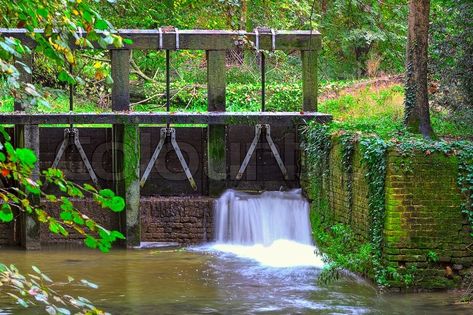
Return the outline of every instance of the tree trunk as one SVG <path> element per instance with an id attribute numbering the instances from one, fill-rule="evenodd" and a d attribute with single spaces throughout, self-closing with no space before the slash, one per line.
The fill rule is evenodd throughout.
<path id="1" fill-rule="evenodd" d="M 245 0 L 241 0 L 240 3 L 240 21 L 239 30 L 246 30 L 247 22 L 247 1 Z"/>
<path id="2" fill-rule="evenodd" d="M 406 66 L 405 107 L 405 124 L 408 129 L 415 133 L 420 133 L 425 137 L 430 139 L 433 135 L 433 131 L 431 126 L 428 99 L 427 64 L 428 58 L 428 40 L 430 0 L 409 0 L 408 33 L 408 39 L 406 53 Z"/>

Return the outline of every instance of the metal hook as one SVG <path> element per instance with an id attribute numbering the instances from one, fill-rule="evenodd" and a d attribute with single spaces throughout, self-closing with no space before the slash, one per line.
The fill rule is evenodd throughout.
<path id="1" fill-rule="evenodd" d="M 256 28 L 254 29 L 255 35 L 255 45 L 257 50 L 259 51 L 259 32 L 258 28 Z"/>
<path id="2" fill-rule="evenodd" d="M 179 32 L 178 28 L 175 28 L 175 36 L 176 36 L 175 40 L 176 44 L 175 46 L 175 50 L 179 50 L 180 48 L 179 33 Z"/>
<path id="3" fill-rule="evenodd" d="M 163 32 L 161 27 L 158 28 L 159 36 L 159 50 L 162 50 L 163 48 Z"/>

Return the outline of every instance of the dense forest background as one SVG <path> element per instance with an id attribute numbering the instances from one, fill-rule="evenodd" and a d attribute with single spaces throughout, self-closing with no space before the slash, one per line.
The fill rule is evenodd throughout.
<path id="1" fill-rule="evenodd" d="M 402 83 L 405 64 L 407 32 L 408 0 L 253 0 L 169 0 L 152 2 L 143 0 L 90 1 L 94 10 L 117 29 L 126 28 L 157 29 L 158 27 L 171 25 L 180 29 L 242 29 L 250 31 L 259 25 L 279 29 L 315 29 L 321 31 L 323 43 L 318 65 L 321 93 L 335 93 L 364 79 L 394 76 L 397 83 Z M 473 2 L 458 0 L 432 0 L 430 12 L 429 53 L 429 88 L 431 107 L 467 124 L 472 122 L 473 74 Z M 205 51 L 179 51 L 171 53 L 173 110 L 206 111 L 206 80 Z M 101 111 L 110 108 L 109 56 L 106 51 L 81 51 L 75 53 L 77 61 L 72 71 L 84 81 L 75 88 L 77 111 Z M 162 110 L 164 105 L 164 52 L 154 51 L 134 51 L 131 60 L 132 105 L 135 110 Z M 268 57 L 268 110 L 299 110 L 301 98 L 301 63 L 298 51 L 270 53 Z M 260 81 L 257 53 L 233 51 L 227 55 L 227 110 L 258 110 Z M 36 54 L 33 73 L 34 80 L 46 87 L 52 106 L 47 110 L 61 111 L 67 108 L 68 96 L 64 91 L 67 87 L 58 77 L 58 67 L 40 54 Z M 8 101 L 2 100 L 2 110 L 8 110 Z M 393 94 L 403 93 L 398 89 L 394 89 Z M 19 25 L 2 25 L 2 27 L 16 27 Z M 97 75 L 97 68 L 105 70 Z M 321 110 L 330 111 L 329 105 Z"/>

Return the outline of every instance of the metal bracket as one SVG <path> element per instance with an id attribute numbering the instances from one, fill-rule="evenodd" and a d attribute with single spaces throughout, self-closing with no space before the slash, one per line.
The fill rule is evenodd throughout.
<path id="1" fill-rule="evenodd" d="M 84 164 L 93 183 L 97 186 L 99 186 L 97 177 L 90 163 L 80 142 L 79 137 L 79 130 L 76 128 L 65 128 L 64 131 L 64 137 L 63 141 L 55 158 L 51 167 L 56 169 L 67 147 L 72 144 L 78 149 L 80 157 Z"/>
<path id="2" fill-rule="evenodd" d="M 261 136 L 262 129 L 264 128 L 266 132 L 266 139 L 274 156 L 279 167 L 283 175 L 285 180 L 288 180 L 287 170 L 275 145 L 272 139 L 270 132 L 270 124 L 257 124 L 255 127 L 255 135 L 248 151 L 242 164 L 236 177 L 237 181 L 241 179 L 244 173 L 255 150 Z"/>
<path id="3" fill-rule="evenodd" d="M 143 187 L 148 177 L 151 172 L 153 167 L 156 162 L 165 142 L 167 134 L 167 128 L 161 128 L 160 133 L 160 140 L 148 164 L 144 172 L 140 182 L 141 187 Z"/>
<path id="4" fill-rule="evenodd" d="M 163 49 L 163 30 L 160 26 L 158 29 L 159 35 L 159 41 L 158 46 L 160 51 L 161 50 Z"/>
<path id="5" fill-rule="evenodd" d="M 147 166 L 140 182 L 141 187 L 143 187 L 147 180 L 151 171 L 157 160 L 165 142 L 167 136 L 171 136 L 170 137 L 171 144 L 177 156 L 189 182 L 194 191 L 197 190 L 197 186 L 188 166 L 183 156 L 179 146 L 176 140 L 176 132 L 174 128 L 161 128 L 160 133 L 160 140 Z"/>
<path id="6" fill-rule="evenodd" d="M 270 29 L 266 27 L 258 27 L 254 29 L 255 35 L 255 47 L 258 52 L 260 49 L 260 35 L 263 34 L 271 34 L 271 51 L 275 51 L 276 47 L 276 31 L 273 29 L 272 28 Z"/>

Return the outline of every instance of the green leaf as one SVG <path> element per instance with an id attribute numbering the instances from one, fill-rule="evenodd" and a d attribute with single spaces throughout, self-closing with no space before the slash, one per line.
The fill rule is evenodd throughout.
<path id="1" fill-rule="evenodd" d="M 30 167 L 33 167 L 37 160 L 37 158 L 35 154 L 32 150 L 25 148 L 18 148 L 20 149 L 16 149 L 16 156 L 19 162 Z"/>
<path id="2" fill-rule="evenodd" d="M 97 248 L 98 241 L 93 237 L 89 235 L 85 238 L 84 242 L 86 246 L 90 248 L 95 248 L 93 249 Z"/>
<path id="3" fill-rule="evenodd" d="M 111 232 L 111 236 L 115 239 L 123 239 L 124 241 L 125 237 L 122 233 L 121 233 L 118 231 L 114 231 L 116 230 L 112 231 Z"/>
<path id="4" fill-rule="evenodd" d="M 60 226 L 55 220 L 51 219 L 49 223 L 49 230 L 52 232 L 56 234 L 58 234 L 60 230 Z"/>
<path id="5" fill-rule="evenodd" d="M 0 221 L 3 222 L 11 222 L 13 219 L 13 213 L 9 204 L 5 203 L 1 205 L 0 212 Z"/>
<path id="6" fill-rule="evenodd" d="M 61 197 L 62 205 L 60 207 L 62 210 L 67 211 L 71 211 L 73 210 L 73 206 L 71 201 L 68 199 L 64 197 Z"/>
<path id="7" fill-rule="evenodd" d="M 133 44 L 133 41 L 132 40 L 128 38 L 124 38 L 123 41 L 125 44 L 129 45 Z"/>
<path id="8" fill-rule="evenodd" d="M 106 198 L 111 198 L 115 196 L 115 194 L 112 190 L 108 189 L 103 189 L 99 191 L 99 195 Z"/>
<path id="9" fill-rule="evenodd" d="M 62 211 L 60 214 L 60 218 L 65 221 L 72 221 L 73 217 L 72 218 L 72 213 L 68 211 Z"/>
<path id="10" fill-rule="evenodd" d="M 83 185 L 83 187 L 86 191 L 93 192 L 97 192 L 96 188 L 91 185 L 86 183 L 86 184 Z"/>
<path id="11" fill-rule="evenodd" d="M 84 219 L 78 214 L 74 214 L 73 219 L 74 222 L 79 225 L 84 225 L 85 223 Z"/>
<path id="12" fill-rule="evenodd" d="M 41 274 L 42 274 L 42 273 L 39 268 L 33 265 L 32 268 L 36 273 Z"/>
<path id="13" fill-rule="evenodd" d="M 95 28 L 99 30 L 107 30 L 109 27 L 108 23 L 104 20 L 100 19 L 97 19 L 95 23 Z"/>
<path id="14" fill-rule="evenodd" d="M 5 162 L 6 161 L 6 157 L 1 151 L 0 153 L 0 162 Z"/>
<path id="15" fill-rule="evenodd" d="M 125 202 L 123 198 L 118 196 L 114 196 L 109 202 L 107 202 L 108 207 L 114 212 L 120 212 L 124 210 L 125 206 Z"/>
<path id="16" fill-rule="evenodd" d="M 75 84 L 76 82 L 74 78 L 66 71 L 65 70 L 61 70 L 58 76 L 58 78 L 60 81 L 67 82 L 69 84 Z"/>

